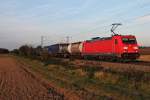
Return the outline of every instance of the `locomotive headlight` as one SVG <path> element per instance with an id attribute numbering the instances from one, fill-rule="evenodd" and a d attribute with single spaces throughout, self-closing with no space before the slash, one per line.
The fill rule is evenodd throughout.
<path id="1" fill-rule="evenodd" d="M 127 50 L 129 48 L 127 47 L 123 47 L 123 49 Z"/>
<path id="2" fill-rule="evenodd" d="M 133 47 L 133 49 L 137 50 L 139 48 L 137 47 Z"/>

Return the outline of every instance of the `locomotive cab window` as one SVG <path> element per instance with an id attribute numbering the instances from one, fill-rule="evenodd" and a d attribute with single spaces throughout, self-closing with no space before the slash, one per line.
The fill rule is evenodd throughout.
<path id="1" fill-rule="evenodd" d="M 126 44 L 136 44 L 136 39 L 134 38 L 122 38 L 122 42 Z"/>

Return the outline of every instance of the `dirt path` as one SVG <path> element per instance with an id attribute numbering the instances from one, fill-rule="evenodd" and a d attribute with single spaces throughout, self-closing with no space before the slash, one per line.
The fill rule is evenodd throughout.
<path id="1" fill-rule="evenodd" d="M 63 99 L 60 95 L 55 92 L 50 91 L 39 82 L 35 79 L 28 73 L 22 69 L 20 65 L 18 64 L 16 60 L 10 57 L 6 56 L 2 56 L 1 58 L 0 56 L 0 100 L 61 100 Z"/>

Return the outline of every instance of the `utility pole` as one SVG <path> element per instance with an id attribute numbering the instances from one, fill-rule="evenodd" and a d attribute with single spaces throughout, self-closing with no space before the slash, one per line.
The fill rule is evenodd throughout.
<path id="1" fill-rule="evenodd" d="M 70 41 L 70 37 L 68 35 L 66 38 L 66 43 L 69 43 Z"/>
<path id="2" fill-rule="evenodd" d="M 41 49 L 43 47 L 44 37 L 45 36 L 41 36 Z"/>

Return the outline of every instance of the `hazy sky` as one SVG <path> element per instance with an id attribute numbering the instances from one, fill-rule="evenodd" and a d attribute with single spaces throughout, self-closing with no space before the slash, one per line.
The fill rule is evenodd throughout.
<path id="1" fill-rule="evenodd" d="M 150 0 L 0 0 L 0 47 L 5 47 L 11 49 L 16 48 L 23 44 L 27 44 L 36 45 L 40 44 L 40 38 L 43 34 L 44 38 L 44 44 L 47 45 L 56 42 L 60 42 L 64 41 L 66 36 L 71 36 L 71 41 L 75 41 L 89 39 L 92 37 L 97 36 L 103 37 L 104 36 L 111 36 L 110 30 L 111 26 L 110 25 L 115 22 L 120 22 L 124 25 L 118 28 L 118 32 L 121 34 L 131 34 L 136 35 L 138 41 L 140 45 L 150 45 Z"/>

